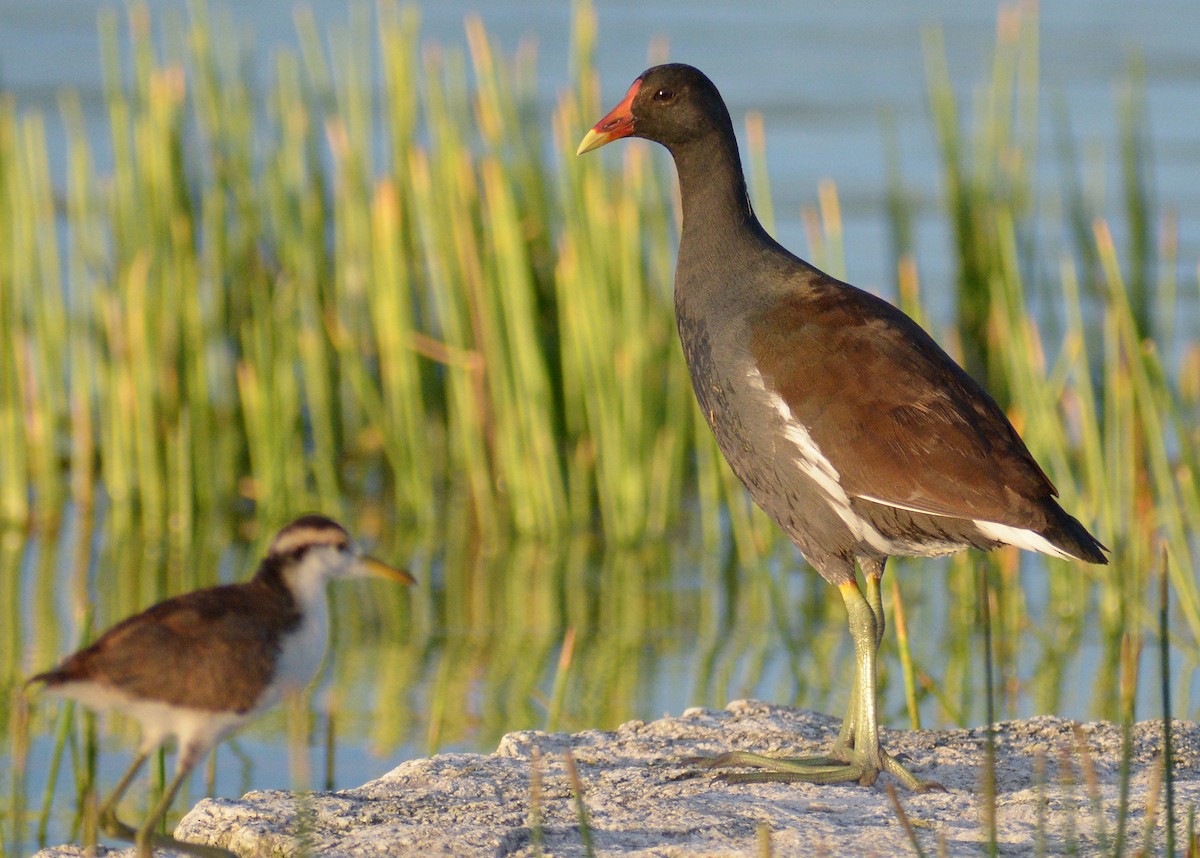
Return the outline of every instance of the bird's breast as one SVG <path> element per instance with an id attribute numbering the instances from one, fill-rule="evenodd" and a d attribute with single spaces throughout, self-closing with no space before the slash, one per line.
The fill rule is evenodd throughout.
<path id="1" fill-rule="evenodd" d="M 324 659 L 328 634 L 328 618 L 326 605 L 323 600 L 318 603 L 309 605 L 302 615 L 301 621 L 292 629 L 281 636 L 277 665 L 269 691 L 259 708 L 270 706 L 286 693 L 302 691 L 312 680 Z"/>

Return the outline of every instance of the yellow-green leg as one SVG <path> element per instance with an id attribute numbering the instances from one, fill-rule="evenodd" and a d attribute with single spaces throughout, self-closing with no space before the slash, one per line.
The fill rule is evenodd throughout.
<path id="1" fill-rule="evenodd" d="M 862 562 L 866 587 L 866 597 L 875 618 L 876 626 L 875 646 L 877 651 L 882 642 L 886 626 L 885 616 L 882 602 L 881 587 L 881 581 L 884 571 L 884 561 Z"/>
<path id="2" fill-rule="evenodd" d="M 760 782 L 803 782 L 824 784 L 856 781 L 864 785 L 872 785 L 881 772 L 888 772 L 909 790 L 922 791 L 942 788 L 938 784 L 920 780 L 880 747 L 876 699 L 876 657 L 884 626 L 880 581 L 884 564 L 866 564 L 866 596 L 854 580 L 839 586 L 847 611 L 849 628 L 855 652 L 854 676 L 847 712 L 837 739 L 827 757 L 774 758 L 746 752 L 729 752 L 713 758 L 702 758 L 691 761 L 706 768 L 751 767 L 760 771 L 723 773 L 721 779 L 737 783 Z"/>
<path id="3" fill-rule="evenodd" d="M 870 708 L 875 709 L 876 693 L 877 657 L 884 633 L 886 623 L 881 594 L 881 580 L 884 569 L 884 561 L 870 561 L 862 563 L 866 588 L 865 603 L 869 606 L 873 621 L 874 659 L 869 675 L 863 677 L 861 658 L 856 642 L 855 672 L 846 714 L 832 753 L 838 759 L 845 759 L 846 755 L 855 745 L 855 732 L 864 722 L 861 708 L 864 704 L 862 696 L 865 682 L 870 684 Z M 846 604 L 852 639 L 856 641 L 854 626 L 855 619 L 851 604 L 847 599 L 847 592 L 843 587 L 843 597 Z M 877 713 L 872 713 L 867 720 L 877 725 Z M 860 594 L 849 596 L 856 603 L 864 597 Z M 864 614 L 860 621 L 865 627 L 867 620 Z M 846 585 L 857 591 L 857 585 Z M 862 613 L 860 605 L 857 610 Z"/>

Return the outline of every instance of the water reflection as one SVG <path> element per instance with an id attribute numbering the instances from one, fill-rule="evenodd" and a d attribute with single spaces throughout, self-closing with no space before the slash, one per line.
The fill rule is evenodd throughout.
<path id="1" fill-rule="evenodd" d="M 380 775 L 407 758 L 448 750 L 491 750 L 504 732 L 528 728 L 596 729 L 745 696 L 795 703 L 838 714 L 846 702 L 838 675 L 851 667 L 837 595 L 814 574 L 802 570 L 790 547 L 767 541 L 755 565 L 744 567 L 725 539 L 709 551 L 699 527 L 654 544 L 608 550 L 588 533 L 551 545 L 521 540 L 491 545 L 472 538 L 468 522 L 450 519 L 441 534 L 417 534 L 392 526 L 378 504 L 364 502 L 344 518 L 353 532 L 377 532 L 373 553 L 410 568 L 420 583 L 410 590 L 357 581 L 332 589 L 332 648 L 319 682 L 299 707 L 280 707 L 218 750 L 211 775 L 193 777 L 186 807 L 206 792 L 235 797 L 249 789 L 305 786 L 346 788 Z M 16 852 L 39 841 L 79 840 L 94 810 L 91 783 L 105 791 L 127 762 L 137 736 L 132 724 L 114 716 L 99 723 L 49 699 L 33 699 L 26 718 L 19 683 L 107 625 L 172 593 L 248 577 L 274 525 L 218 516 L 198 518 L 193 528 L 146 542 L 129 519 L 71 514 L 60 534 L 29 536 L 9 531 L 0 542 L 7 585 L 0 594 L 8 632 L 3 636 L 5 750 L 0 768 L 9 773 L 6 841 Z M 1111 643 L 1090 633 L 1089 613 L 1067 598 L 1080 585 L 1075 569 L 1006 554 L 898 564 L 890 572 L 901 579 L 924 725 L 979 724 L 984 710 L 975 572 L 984 561 L 992 578 L 998 709 L 1004 717 L 1050 712 L 1085 717 L 1112 710 L 1113 688 L 1067 678 L 1085 676 L 1111 652 Z M 881 666 L 883 717 L 888 726 L 909 727 L 894 638 L 890 631 Z M 129 815 L 143 813 L 151 794 L 143 782 L 131 792 Z M 1146 686 L 1141 712 L 1149 715 L 1157 688 Z M 570 658 L 564 658 L 564 642 L 572 635 Z"/>

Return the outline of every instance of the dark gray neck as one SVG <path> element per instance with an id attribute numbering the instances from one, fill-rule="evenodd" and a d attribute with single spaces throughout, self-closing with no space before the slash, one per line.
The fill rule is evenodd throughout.
<path id="1" fill-rule="evenodd" d="M 725 226 L 741 228 L 749 224 L 758 225 L 749 200 L 744 174 L 735 139 L 730 128 L 728 137 L 715 133 L 672 151 L 678 172 L 683 209 L 685 231 L 713 231 Z"/>
<path id="2" fill-rule="evenodd" d="M 755 216 L 749 197 L 735 137 L 731 126 L 726 134 L 715 133 L 671 150 L 678 173 L 683 215 L 683 222 L 680 249 L 680 264 L 685 267 L 692 265 L 709 269 L 727 264 L 736 264 L 750 254 L 762 251 L 762 240 L 774 244 Z"/>

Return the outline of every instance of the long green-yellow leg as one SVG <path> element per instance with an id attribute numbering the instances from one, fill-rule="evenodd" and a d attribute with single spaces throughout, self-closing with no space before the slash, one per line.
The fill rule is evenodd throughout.
<path id="1" fill-rule="evenodd" d="M 875 609 L 861 591 L 855 581 L 839 587 L 847 609 L 848 623 L 855 654 L 855 673 L 847 714 L 831 755 L 861 768 L 861 784 L 870 785 L 884 767 L 881 750 L 878 741 L 878 721 L 876 707 L 876 685 L 877 633 L 878 623 Z"/>
<path id="2" fill-rule="evenodd" d="M 707 768 L 745 766 L 761 769 L 751 773 L 726 773 L 721 778 L 734 783 L 761 782 L 805 782 L 821 784 L 857 781 L 865 785 L 873 784 L 881 770 L 892 774 L 909 790 L 926 791 L 940 786 L 922 781 L 880 748 L 876 703 L 876 653 L 882 633 L 882 605 L 879 576 L 868 573 L 866 597 L 854 580 L 839 586 L 847 611 L 849 628 L 855 652 L 854 678 L 847 715 L 830 755 L 826 757 L 774 758 L 743 752 L 730 752 L 711 759 L 693 761 Z"/>
<path id="3" fill-rule="evenodd" d="M 938 784 L 922 781 L 882 749 L 879 740 L 876 679 L 877 675 L 877 650 L 882 637 L 883 615 L 880 580 L 883 568 L 879 566 L 879 575 L 866 574 L 867 596 L 863 595 L 854 581 L 839 587 L 847 608 L 849 628 L 855 651 L 855 680 L 851 695 L 851 706 L 831 755 L 846 760 L 851 767 L 862 767 L 861 784 L 871 785 L 882 770 L 888 772 L 910 790 L 923 791 L 942 788 Z"/>
<path id="4" fill-rule="evenodd" d="M 882 603 L 881 586 L 884 565 L 882 561 L 863 562 L 866 590 L 866 600 L 871 610 L 875 622 L 874 635 L 876 660 L 881 645 L 885 627 L 885 616 Z M 856 652 L 855 673 L 846 714 L 834 750 L 835 755 L 841 753 L 844 748 L 854 747 L 854 730 L 860 722 L 858 716 L 864 682 L 860 672 L 860 662 Z M 874 686 L 874 671 L 868 681 Z M 847 602 L 848 619 L 851 615 L 849 602 Z M 850 599 L 858 600 L 851 594 Z"/>
<path id="5" fill-rule="evenodd" d="M 169 809 L 182 785 L 202 755 L 198 749 L 181 749 L 176 774 L 160 799 L 150 813 L 135 837 L 139 858 L 152 858 L 154 847 L 182 852 L 207 858 L 237 858 L 235 853 L 217 847 L 181 841 L 156 831 Z"/>
<path id="6" fill-rule="evenodd" d="M 876 627 L 875 647 L 877 652 L 881 644 L 885 632 L 886 624 L 881 592 L 881 581 L 884 569 L 882 561 L 875 563 L 864 563 L 864 576 L 866 587 L 866 598 L 875 617 Z"/>

